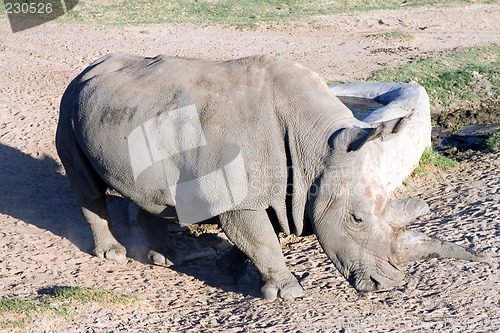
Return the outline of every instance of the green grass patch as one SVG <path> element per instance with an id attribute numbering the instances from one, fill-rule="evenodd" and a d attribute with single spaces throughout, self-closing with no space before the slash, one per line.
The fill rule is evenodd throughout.
<path id="1" fill-rule="evenodd" d="M 447 110 L 454 109 L 473 108 L 487 100 L 498 101 L 500 94 L 500 43 L 491 45 L 469 48 L 447 57 L 423 59 L 400 67 L 381 70 L 374 73 L 368 80 L 381 81 L 391 81 L 417 83 L 426 89 L 432 104 L 435 108 L 441 108 Z"/>
<path id="2" fill-rule="evenodd" d="M 38 302 L 28 300 L 24 300 L 15 298 L 0 298 L 0 313 L 11 312 L 31 312 L 40 310 L 42 308 Z"/>
<path id="3" fill-rule="evenodd" d="M 60 317 L 71 317 L 73 308 L 79 304 L 84 304 L 94 302 L 104 304 L 124 304 L 134 302 L 140 299 L 136 296 L 127 294 L 123 294 L 98 288 L 76 287 L 54 287 L 41 291 L 43 295 L 35 300 L 29 300 L 17 298 L 0 298 L 0 330 L 4 330 L 23 329 L 37 318 L 49 315 Z"/>
<path id="4" fill-rule="evenodd" d="M 125 303 L 130 301 L 134 301 L 138 300 L 138 297 L 133 295 L 117 293 L 115 292 L 98 288 L 84 287 L 55 287 L 52 292 L 52 297 L 59 299 L 71 300 L 85 303 L 92 302 L 117 303 Z"/>
<path id="5" fill-rule="evenodd" d="M 49 303 L 43 300 L 27 300 L 16 298 L 0 298 L 0 329 L 10 330 L 15 329 L 24 329 L 28 323 L 33 321 L 34 317 L 43 315 L 45 313 L 52 311 L 59 313 L 58 311 L 51 308 Z"/>
<path id="6" fill-rule="evenodd" d="M 429 171 L 433 168 L 437 168 L 443 170 L 448 170 L 453 168 L 457 166 L 458 162 L 454 160 L 447 157 L 443 156 L 436 152 L 430 147 L 424 151 L 420 159 L 419 164 L 415 170 L 413 171 L 413 175 L 420 177 L 427 175 Z"/>
<path id="7" fill-rule="evenodd" d="M 283 22 L 302 20 L 321 15 L 381 9 L 397 9 L 405 7 L 414 7 L 427 5 L 442 6 L 469 4 L 473 2 L 469 0 L 409 0 L 404 2 L 400 0 L 354 0 L 350 1 L 340 0 L 290 0 L 284 1 L 270 0 L 142 0 L 127 0 L 111 5 L 100 4 L 96 1 L 90 2 L 82 1 L 68 14 L 62 17 L 62 21 L 110 25 L 131 25 L 155 23 L 189 23 L 215 25 L 230 25 L 240 27 L 255 27 L 262 23 Z M 4 10 L 1 15 L 5 16 Z"/>
<path id="8" fill-rule="evenodd" d="M 486 149 L 491 152 L 495 152 L 500 151 L 500 132 L 496 132 L 498 133 L 495 133 L 488 138 L 485 143 Z"/>

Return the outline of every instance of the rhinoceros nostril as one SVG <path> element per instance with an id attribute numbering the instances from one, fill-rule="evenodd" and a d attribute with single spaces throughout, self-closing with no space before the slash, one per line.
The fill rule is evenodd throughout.
<path id="1" fill-rule="evenodd" d="M 371 276 L 370 275 L 370 280 L 374 287 L 373 291 L 374 290 L 378 290 L 382 289 L 382 285 L 375 279 Z"/>

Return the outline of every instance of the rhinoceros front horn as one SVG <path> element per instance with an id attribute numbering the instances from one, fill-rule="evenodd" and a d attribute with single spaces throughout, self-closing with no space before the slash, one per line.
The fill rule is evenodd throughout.
<path id="1" fill-rule="evenodd" d="M 453 258 L 474 261 L 481 261 L 486 262 L 490 261 L 490 257 L 479 254 L 450 242 L 443 241 L 439 239 L 430 237 L 422 233 L 414 231 L 404 231 L 398 237 L 398 245 L 401 257 L 402 260 L 408 262 L 422 259 L 439 258 Z"/>

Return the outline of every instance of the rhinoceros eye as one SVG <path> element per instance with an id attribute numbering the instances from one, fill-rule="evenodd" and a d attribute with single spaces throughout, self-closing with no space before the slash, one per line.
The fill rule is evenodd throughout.
<path id="1" fill-rule="evenodd" d="M 362 218 L 360 218 L 360 217 L 353 214 L 352 213 L 352 217 L 354 221 L 355 222 L 359 224 L 363 222 Z"/>

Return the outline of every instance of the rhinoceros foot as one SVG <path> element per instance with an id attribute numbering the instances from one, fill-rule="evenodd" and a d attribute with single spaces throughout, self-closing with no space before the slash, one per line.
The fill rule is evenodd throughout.
<path id="1" fill-rule="evenodd" d="M 165 266 L 167 267 L 175 265 L 175 260 L 171 260 L 164 255 L 156 251 L 152 250 L 151 249 L 148 253 L 148 257 L 154 265 Z"/>
<path id="2" fill-rule="evenodd" d="M 120 263 L 123 262 L 127 261 L 126 252 L 126 251 L 125 247 L 118 243 L 114 244 L 113 244 L 103 247 L 105 246 L 96 246 L 94 250 L 95 255 L 99 258 L 105 258 L 105 259 Z"/>
<path id="3" fill-rule="evenodd" d="M 277 299 L 278 295 L 282 298 L 286 300 L 290 300 L 294 298 L 300 297 L 304 295 L 304 291 L 300 284 L 294 276 L 291 273 L 288 278 L 283 281 L 276 281 L 272 280 L 266 282 L 262 288 L 262 293 L 264 298 L 270 300 Z"/>

